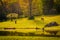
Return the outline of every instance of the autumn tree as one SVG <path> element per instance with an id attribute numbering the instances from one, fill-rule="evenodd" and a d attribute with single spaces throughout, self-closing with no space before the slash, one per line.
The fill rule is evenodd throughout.
<path id="1" fill-rule="evenodd" d="M 32 5 L 32 14 L 36 16 L 36 15 L 39 16 L 37 15 L 41 16 L 43 13 L 43 5 L 42 0 L 33 0 Z"/>

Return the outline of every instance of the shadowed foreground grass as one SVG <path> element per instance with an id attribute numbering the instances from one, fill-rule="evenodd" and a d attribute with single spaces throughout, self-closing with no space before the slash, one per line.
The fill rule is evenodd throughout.
<path id="1" fill-rule="evenodd" d="M 0 36 L 0 40 L 60 40 L 60 37 L 38 37 L 34 36 L 36 37 L 32 36 Z"/>

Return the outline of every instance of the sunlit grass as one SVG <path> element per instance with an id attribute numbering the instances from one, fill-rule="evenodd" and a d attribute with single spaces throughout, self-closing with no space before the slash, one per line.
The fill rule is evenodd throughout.
<path id="1" fill-rule="evenodd" d="M 33 20 L 28 20 L 28 18 L 24 18 L 16 19 L 16 23 L 17 22 L 15 25 L 15 20 L 11 21 L 12 20 L 9 20 L 5 22 L 0 22 L 0 28 L 34 28 L 39 27 L 37 28 L 42 28 L 47 24 L 50 22 L 55 21 L 59 24 L 60 24 L 60 18 L 59 20 L 60 16 L 60 15 L 56 16 L 43 16 L 44 20 L 43 22 L 41 19 L 42 16 L 35 17 L 35 19 Z M 28 29 L 25 29 L 21 30 L 23 29 L 19 30 L 19 29 L 15 31 L 22 31 L 26 32 L 33 31 L 37 31 L 35 29 L 31 30 L 33 29 L 26 30 Z"/>

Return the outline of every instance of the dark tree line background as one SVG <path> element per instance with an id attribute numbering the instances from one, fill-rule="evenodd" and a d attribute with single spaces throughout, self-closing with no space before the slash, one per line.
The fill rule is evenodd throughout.
<path id="1" fill-rule="evenodd" d="M 23 14 L 18 3 L 19 2 L 10 3 L 12 4 L 7 4 L 7 2 L 5 2 L 2 0 L 0 0 L 0 21 L 6 21 L 7 19 L 7 14 L 12 13 L 18 13 L 19 16 Z"/>
<path id="2" fill-rule="evenodd" d="M 60 1 L 58 0 L 43 0 L 43 11 L 45 15 L 55 15 L 60 14 Z"/>
<path id="3" fill-rule="evenodd" d="M 6 20 L 6 12 L 7 12 L 5 7 L 5 3 L 2 2 L 2 0 L 0 0 L 0 21 Z"/>
<path id="4" fill-rule="evenodd" d="M 20 7 L 21 5 L 18 2 L 13 2 L 13 3 L 8 4 L 7 2 L 4 2 L 3 0 L 0 0 L 0 21 L 4 21 L 7 20 L 7 17 L 6 16 L 7 16 L 7 14 L 9 14 L 9 13 L 18 13 L 18 15 L 20 16 L 20 15 L 24 15 L 25 12 L 23 12 L 23 9 Z M 43 5 L 42 5 L 43 8 L 42 9 L 43 10 L 43 13 L 42 13 L 43 15 L 57 15 L 60 14 L 60 0 L 38 0 L 37 2 L 34 3 L 38 3 L 38 1 L 41 1 Z M 29 14 L 31 17 L 32 15 L 34 16 L 33 13 L 35 14 L 34 11 L 36 12 L 36 15 L 40 12 L 39 10 L 42 10 L 38 8 L 36 6 L 33 6 L 33 5 L 36 5 L 36 4 L 33 4 L 33 1 L 35 1 L 35 0 L 33 0 L 29 2 L 28 0 L 28 4 L 30 4 L 30 5 L 28 5 L 30 7 L 30 9 L 27 10 L 30 10 Z M 36 7 L 35 9 L 34 7 Z M 36 9 L 38 9 L 38 11 Z M 34 10 L 33 12 L 32 10 Z M 39 15 L 41 15 L 41 13 Z M 31 7 L 33 7 L 31 8 Z M 13 0 L 12 0 L 13 1 Z M 24 0 L 25 1 L 25 0 Z M 38 4 L 37 4 L 38 5 Z M 34 9 L 33 8 L 34 8 Z M 36 10 L 36 11 L 35 11 Z M 38 11 L 39 11 L 39 12 Z"/>

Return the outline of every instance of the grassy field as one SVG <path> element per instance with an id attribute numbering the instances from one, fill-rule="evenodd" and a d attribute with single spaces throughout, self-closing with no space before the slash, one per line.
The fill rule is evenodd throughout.
<path id="1" fill-rule="evenodd" d="M 38 27 L 38 28 L 43 28 L 44 27 L 44 25 L 48 24 L 50 22 L 54 21 L 57 22 L 58 24 L 60 24 L 60 19 L 59 18 L 60 18 L 60 15 L 57 16 L 43 16 L 44 19 L 44 21 L 41 20 L 41 18 L 42 16 L 35 17 L 35 19 L 34 20 L 28 20 L 28 18 L 20 18 L 20 19 L 16 19 L 17 23 L 15 24 L 15 20 L 13 20 L 13 21 L 9 20 L 5 22 L 0 22 L 0 28 L 35 28 Z M 0 36 L 0 40 L 60 40 L 60 37 L 40 37 L 40 36 Z M 9 31 L 18 31 L 18 32 L 36 32 L 36 33 L 41 33 L 42 32 L 42 30 L 37 30 L 41 32 L 37 32 L 36 29 L 16 29 L 16 30 L 9 30 Z M 54 28 L 52 27 L 52 28 L 50 28 L 50 30 L 55 30 L 55 29 L 58 30 L 59 29 L 60 30 L 60 26 L 58 26 Z M 2 29 L 0 29 L 1 31 Z M 60 32 L 58 34 L 60 34 Z M 8 30 L 7 31 L 8 31 Z M 46 33 L 46 32 L 45 32 Z"/>
<path id="2" fill-rule="evenodd" d="M 0 36 L 0 40 L 60 40 L 60 37 L 41 37 L 29 36 Z"/>
<path id="3" fill-rule="evenodd" d="M 42 28 L 47 24 L 50 22 L 54 21 L 58 23 L 59 24 L 60 24 L 60 18 L 59 20 L 60 16 L 60 15 L 56 15 L 58 16 L 39 16 L 34 18 L 36 19 L 32 20 L 28 20 L 28 18 L 24 18 L 16 19 L 16 23 L 17 22 L 15 25 L 15 20 L 12 21 L 10 20 L 4 22 L 0 22 L 0 28 L 34 28 L 39 27 L 37 28 Z M 33 32 L 37 30 L 35 29 L 17 29 L 13 31 L 23 32 L 21 31 L 26 32 Z M 41 17 L 45 18 L 44 19 L 44 21 L 41 20 Z M 57 28 L 56 26 L 57 29 L 59 27 L 60 28 L 60 27 L 59 25 Z"/>

